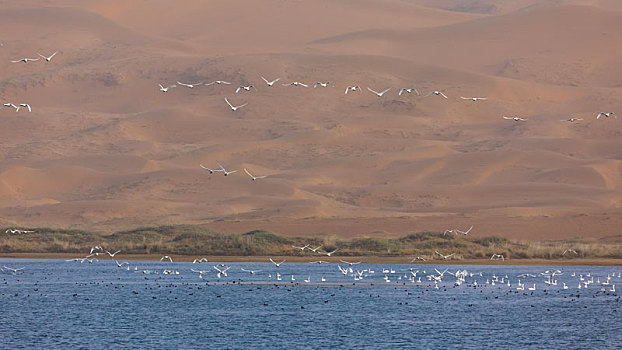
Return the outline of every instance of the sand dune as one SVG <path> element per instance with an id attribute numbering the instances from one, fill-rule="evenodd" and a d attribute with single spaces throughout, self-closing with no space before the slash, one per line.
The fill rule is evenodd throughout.
<path id="1" fill-rule="evenodd" d="M 622 5 L 610 0 L 508 1 L 477 0 L 285 1 L 186 1 L 183 6 L 169 1 L 58 1 L 54 5 L 38 0 L 7 4 L 0 12 L 0 29 L 7 34 L 0 49 L 0 96 L 7 102 L 32 104 L 32 113 L 0 108 L 0 220 L 28 226 L 67 226 L 103 231 L 169 223 L 199 223 L 227 233 L 262 228 L 293 235 L 391 235 L 474 225 L 474 237 L 496 234 L 514 238 L 539 239 L 619 237 L 622 214 L 622 105 L 619 61 L 622 55 Z M 157 83 L 230 81 L 233 85 L 179 86 L 163 94 Z M 10 63 L 14 59 L 58 51 L 52 62 Z M 217 167 L 217 163 L 238 172 L 226 177 L 209 173 L 198 166 Z M 620 119 L 595 119 L 600 111 L 619 113 Z M 254 84 L 257 91 L 234 93 L 237 86 Z M 529 121 L 520 123 L 502 119 L 502 115 L 523 116 Z M 223 100 L 248 105 L 234 113 Z M 416 87 L 422 95 L 397 93 L 405 87 Z M 253 182 L 242 170 L 269 177 Z M 380 98 L 366 90 L 392 88 Z M 363 91 L 344 94 L 347 85 L 359 85 Z M 310 84 L 308 88 L 281 85 L 294 81 Z M 260 77 L 282 80 L 269 88 Z M 434 90 L 441 90 L 450 97 L 424 96 Z M 460 97 L 489 97 L 484 101 L 464 101 Z M 584 118 L 576 123 L 561 122 L 572 116 Z M 312 88 L 319 81 L 332 83 L 326 88 Z"/>

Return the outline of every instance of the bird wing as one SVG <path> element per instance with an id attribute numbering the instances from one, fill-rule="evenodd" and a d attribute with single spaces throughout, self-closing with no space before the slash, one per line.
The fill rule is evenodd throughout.
<path id="1" fill-rule="evenodd" d="M 247 105 L 248 103 L 249 102 L 245 103 L 236 107 L 236 109 L 242 108 L 243 107 Z"/>
<path id="2" fill-rule="evenodd" d="M 388 88 L 386 89 L 379 94 L 381 95 L 389 91 L 390 90 L 392 89 L 390 88 Z"/>
<path id="3" fill-rule="evenodd" d="M 448 97 L 442 92 L 440 92 L 440 95 L 447 99 Z"/>
<path id="4" fill-rule="evenodd" d="M 366 88 L 371 92 L 375 93 L 376 95 L 380 95 L 380 93 L 376 92 L 376 91 L 368 87 Z"/>
<path id="5" fill-rule="evenodd" d="M 399 91 L 398 95 L 401 96 L 404 91 L 408 91 L 404 88 L 403 88 Z"/>
<path id="6" fill-rule="evenodd" d="M 58 52 L 59 51 L 55 51 L 51 56 L 50 55 L 48 59 L 52 59 Z"/>
<path id="7" fill-rule="evenodd" d="M 242 87 L 238 87 L 235 91 L 235 93 L 238 93 Z"/>
<path id="8" fill-rule="evenodd" d="M 244 170 L 251 178 L 254 178 L 254 176 L 249 173 L 245 167 Z"/>
<path id="9" fill-rule="evenodd" d="M 234 108 L 233 104 L 232 106 L 231 104 L 225 96 L 225 100 L 228 105 L 232 108 Z"/>

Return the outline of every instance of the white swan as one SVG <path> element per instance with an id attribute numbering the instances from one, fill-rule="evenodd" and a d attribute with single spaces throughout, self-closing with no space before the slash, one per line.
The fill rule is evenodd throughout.
<path id="1" fill-rule="evenodd" d="M 236 111 L 241 108 L 247 105 L 248 103 L 248 102 L 241 105 L 235 106 L 234 106 L 230 103 L 226 97 L 225 98 L 226 103 L 230 106 L 230 107 L 232 111 Z"/>
<path id="2" fill-rule="evenodd" d="M 47 57 L 39 53 L 37 53 L 40 57 L 44 59 L 45 61 L 50 62 L 53 57 L 59 52 L 57 51 L 56 50 L 53 54 Z"/>
<path id="3" fill-rule="evenodd" d="M 387 92 L 391 90 L 391 88 L 388 88 L 382 91 L 383 92 L 378 92 L 368 87 L 367 86 L 368 91 L 372 92 L 373 93 L 379 97 L 381 97 Z"/>
<path id="4" fill-rule="evenodd" d="M 262 75 L 261 77 L 265 82 L 268 86 L 272 86 L 277 82 L 281 79 L 279 78 L 277 78 L 271 81 L 269 81 L 265 78 Z"/>
<path id="5" fill-rule="evenodd" d="M 246 173 L 247 174 L 251 177 L 252 181 L 254 181 L 258 179 L 262 179 L 267 177 L 267 175 L 259 176 L 254 176 L 249 172 L 248 171 L 245 167 L 244 170 Z"/>

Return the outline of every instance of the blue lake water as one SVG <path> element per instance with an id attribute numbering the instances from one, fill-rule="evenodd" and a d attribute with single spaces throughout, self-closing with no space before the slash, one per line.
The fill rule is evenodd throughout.
<path id="1" fill-rule="evenodd" d="M 152 348 L 157 349 L 394 349 L 466 348 L 471 349 L 559 349 L 622 349 L 622 306 L 618 289 L 622 288 L 621 267 L 481 266 L 404 265 L 359 264 L 342 273 L 337 266 L 349 268 L 346 264 L 322 264 L 284 263 L 278 269 L 271 263 L 222 263 L 230 269 L 218 278 L 214 262 L 198 264 L 131 261 L 120 268 L 110 260 L 87 263 L 48 260 L 0 259 L 0 348 L 5 349 L 39 348 L 56 349 Z M 463 284 L 456 286 L 457 277 L 451 276 L 458 270 L 467 270 Z M 441 281 L 428 280 L 427 275 L 438 276 L 446 269 Z M 557 271 L 552 278 L 541 274 L 547 271 Z M 524 285 L 525 290 L 516 290 L 519 278 Z M 262 270 L 251 274 L 241 270 Z M 205 271 L 202 275 L 190 269 Z M 545 284 L 546 279 L 558 285 Z"/>

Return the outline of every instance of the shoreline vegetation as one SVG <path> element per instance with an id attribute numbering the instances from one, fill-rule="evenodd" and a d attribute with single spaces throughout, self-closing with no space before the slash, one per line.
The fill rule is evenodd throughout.
<path id="1" fill-rule="evenodd" d="M 503 255 L 505 264 L 622 265 L 622 243 L 591 243 L 574 240 L 570 241 L 523 242 L 496 236 L 478 238 L 438 232 L 419 232 L 396 238 L 384 238 L 372 237 L 344 239 L 333 236 L 311 237 L 290 237 L 278 235 L 264 230 L 256 230 L 240 234 L 227 234 L 219 233 L 198 225 L 174 225 L 142 228 L 105 235 L 97 233 L 78 230 L 43 228 L 31 228 L 35 232 L 16 234 L 4 227 L 0 232 L 0 257 L 47 258 L 85 257 L 93 247 L 99 245 L 111 251 L 121 250 L 120 258 L 156 260 L 163 255 L 175 255 L 182 261 L 205 256 L 226 261 L 266 261 L 268 257 L 284 257 L 291 261 L 307 262 L 320 260 L 334 262 L 351 257 L 387 263 L 407 263 L 417 257 L 424 258 L 413 263 L 474 264 L 500 263 L 503 261 L 489 259 L 494 254 Z M 332 256 L 294 248 L 307 244 L 312 248 L 320 247 L 316 252 L 330 252 L 337 250 Z M 440 254 L 448 255 L 455 254 L 451 258 L 443 259 Z"/>

